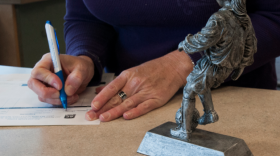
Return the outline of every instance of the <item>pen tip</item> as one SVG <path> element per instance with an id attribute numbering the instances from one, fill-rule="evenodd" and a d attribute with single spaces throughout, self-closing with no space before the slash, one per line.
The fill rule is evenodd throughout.
<path id="1" fill-rule="evenodd" d="M 67 111 L 67 108 L 65 108 L 65 111 Z"/>

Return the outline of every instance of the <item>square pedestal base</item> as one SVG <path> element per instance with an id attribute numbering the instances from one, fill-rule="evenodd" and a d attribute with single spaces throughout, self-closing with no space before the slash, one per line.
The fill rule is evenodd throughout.
<path id="1" fill-rule="evenodd" d="M 244 141 L 244 140 L 237 138 L 219 134 L 198 129 L 197 129 L 192 133 L 191 140 L 188 142 L 174 137 L 170 135 L 170 129 L 177 127 L 176 123 L 171 122 L 167 122 L 147 132 L 138 149 L 137 152 L 145 155 L 156 156 L 253 156 L 250 150 Z"/>

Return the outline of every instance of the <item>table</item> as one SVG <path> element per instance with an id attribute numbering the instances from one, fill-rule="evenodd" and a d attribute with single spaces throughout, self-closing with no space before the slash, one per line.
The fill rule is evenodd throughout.
<path id="1" fill-rule="evenodd" d="M 72 156 L 77 155 L 116 156 L 142 156 L 136 152 L 146 132 L 151 129 L 168 121 L 175 121 L 174 117 L 176 112 L 180 106 L 183 91 L 179 91 L 166 105 L 136 119 L 132 120 L 126 120 L 120 118 L 110 122 L 102 123 L 97 126 L 44 126 L 22 127 L 0 127 L 0 155 L 26 155 L 30 156 L 35 155 L 57 156 L 66 155 Z M 280 117 L 279 113 L 280 109 L 280 91 L 272 90 L 256 89 L 236 87 L 225 87 L 213 90 L 212 95 L 215 108 L 219 115 L 220 119 L 217 123 L 204 126 L 198 126 L 198 128 L 222 134 L 244 139 L 248 146 L 255 156 L 273 156 L 280 155 Z M 202 116 L 202 105 L 197 97 L 196 105 Z M 7 67 L 0 66 L 0 71 Z"/>

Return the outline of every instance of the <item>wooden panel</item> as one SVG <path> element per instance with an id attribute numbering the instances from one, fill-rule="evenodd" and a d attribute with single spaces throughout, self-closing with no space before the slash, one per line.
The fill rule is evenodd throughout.
<path id="1" fill-rule="evenodd" d="M 34 2 L 43 1 L 45 0 L 0 0 L 0 4 L 22 4 Z"/>
<path id="2" fill-rule="evenodd" d="M 20 59 L 18 43 L 17 30 L 16 19 L 15 10 L 13 5 L 0 5 L 0 54 L 0 65 L 20 66 Z"/>

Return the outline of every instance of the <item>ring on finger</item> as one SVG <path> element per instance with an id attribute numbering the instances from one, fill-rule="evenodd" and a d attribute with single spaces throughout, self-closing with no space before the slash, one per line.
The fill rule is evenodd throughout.
<path id="1" fill-rule="evenodd" d="M 123 102 L 127 97 L 127 96 L 125 92 L 122 91 L 121 90 L 118 94 L 122 100 Z"/>

